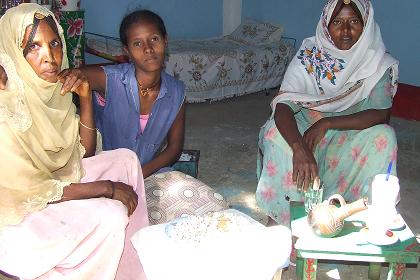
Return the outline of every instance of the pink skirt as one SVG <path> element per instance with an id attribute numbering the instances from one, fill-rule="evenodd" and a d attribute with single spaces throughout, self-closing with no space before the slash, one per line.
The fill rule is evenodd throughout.
<path id="1" fill-rule="evenodd" d="M 23 279 L 102 279 L 138 280 L 146 279 L 137 254 L 130 241 L 131 236 L 140 229 L 148 225 L 148 220 L 142 171 L 136 154 L 125 148 L 101 153 L 93 157 L 87 158 L 82 161 L 86 173 L 81 182 L 90 182 L 100 180 L 110 180 L 123 182 L 133 187 L 138 195 L 138 205 L 134 213 L 128 219 L 126 207 L 120 201 L 102 198 L 68 201 L 56 204 L 51 204 L 41 211 L 29 215 L 18 225 L 5 227 L 0 233 L 0 270 Z"/>

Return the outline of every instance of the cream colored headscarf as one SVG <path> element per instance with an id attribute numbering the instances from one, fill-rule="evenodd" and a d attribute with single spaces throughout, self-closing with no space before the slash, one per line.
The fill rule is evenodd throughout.
<path id="1" fill-rule="evenodd" d="M 394 85 L 398 82 L 398 61 L 388 54 L 382 39 L 380 29 L 374 18 L 374 10 L 369 0 L 351 0 L 358 8 L 363 18 L 364 28 L 359 40 L 348 50 L 340 50 L 334 45 L 327 28 L 334 10 L 340 0 L 329 0 L 325 6 L 317 27 L 315 36 L 305 39 L 300 48 L 288 67 L 278 95 L 272 102 L 273 113 L 277 102 L 291 101 L 303 107 L 324 112 L 340 112 L 345 110 L 366 98 L 387 70 L 391 69 L 392 81 Z M 396 85 L 392 94 L 396 92 Z"/>
<path id="2" fill-rule="evenodd" d="M 7 72 L 8 80 L 5 91 L 0 89 L 0 229 L 6 225 L 18 224 L 28 214 L 46 207 L 47 203 L 58 200 L 62 197 L 63 188 L 73 182 L 79 182 L 82 176 L 81 159 L 84 153 L 84 147 L 80 144 L 78 118 L 70 93 L 64 96 L 59 95 L 62 85 L 58 83 L 50 83 L 38 77 L 23 55 L 22 41 L 25 33 L 26 27 L 32 24 L 35 13 L 46 16 L 53 15 L 50 11 L 36 4 L 22 4 L 7 11 L 0 20 L 0 63 Z M 65 44 L 62 29 L 56 21 L 60 37 L 63 44 L 63 58 L 62 69 L 68 67 Z"/>

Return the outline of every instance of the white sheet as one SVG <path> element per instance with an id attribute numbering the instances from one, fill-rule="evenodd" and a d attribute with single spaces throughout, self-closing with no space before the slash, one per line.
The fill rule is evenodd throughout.
<path id="1" fill-rule="evenodd" d="M 242 222 L 240 232 L 235 232 L 219 234 L 214 238 L 203 239 L 202 243 L 192 242 L 183 242 L 171 236 L 167 226 L 171 227 L 170 223 L 151 226 L 144 228 L 135 234 L 131 240 L 138 253 L 148 280 L 161 280 L 165 279 L 178 280 L 215 280 L 230 280 L 234 279 L 249 280 L 271 280 L 277 269 L 288 266 L 291 249 L 291 234 L 289 229 L 283 226 L 265 227 L 246 215 L 236 210 L 231 209 L 220 212 L 239 215 L 250 221 L 248 225 Z"/>

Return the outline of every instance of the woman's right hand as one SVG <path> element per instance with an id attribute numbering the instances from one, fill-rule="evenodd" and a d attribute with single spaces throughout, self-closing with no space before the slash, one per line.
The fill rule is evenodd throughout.
<path id="1" fill-rule="evenodd" d="M 0 64 L 0 90 L 4 90 L 6 88 L 6 84 L 8 79 L 6 72 L 2 66 Z"/>
<path id="2" fill-rule="evenodd" d="M 133 213 L 137 206 L 138 201 L 138 197 L 137 195 L 131 186 L 121 182 L 111 182 L 108 192 L 111 195 L 107 196 L 107 197 L 120 201 L 127 207 L 128 212 L 128 216 L 129 216 Z M 112 189 L 114 185 L 114 189 L 113 196 L 112 195 Z"/>
<path id="3" fill-rule="evenodd" d="M 293 172 L 292 176 L 293 182 L 297 185 L 298 191 L 302 190 L 306 191 L 311 183 L 313 183 L 314 179 L 318 176 L 318 166 L 313 154 L 310 150 L 306 143 L 301 143 L 303 144 L 298 144 L 293 147 Z"/>

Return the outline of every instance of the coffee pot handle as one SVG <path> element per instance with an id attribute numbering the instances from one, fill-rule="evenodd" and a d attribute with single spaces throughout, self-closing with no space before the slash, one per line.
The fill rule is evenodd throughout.
<path id="1" fill-rule="evenodd" d="M 342 206 L 346 205 L 346 203 L 343 197 L 339 194 L 335 194 L 331 196 L 330 196 L 327 201 L 328 206 L 329 205 L 332 204 L 332 201 L 337 200 L 339 202 L 340 206 Z"/>

